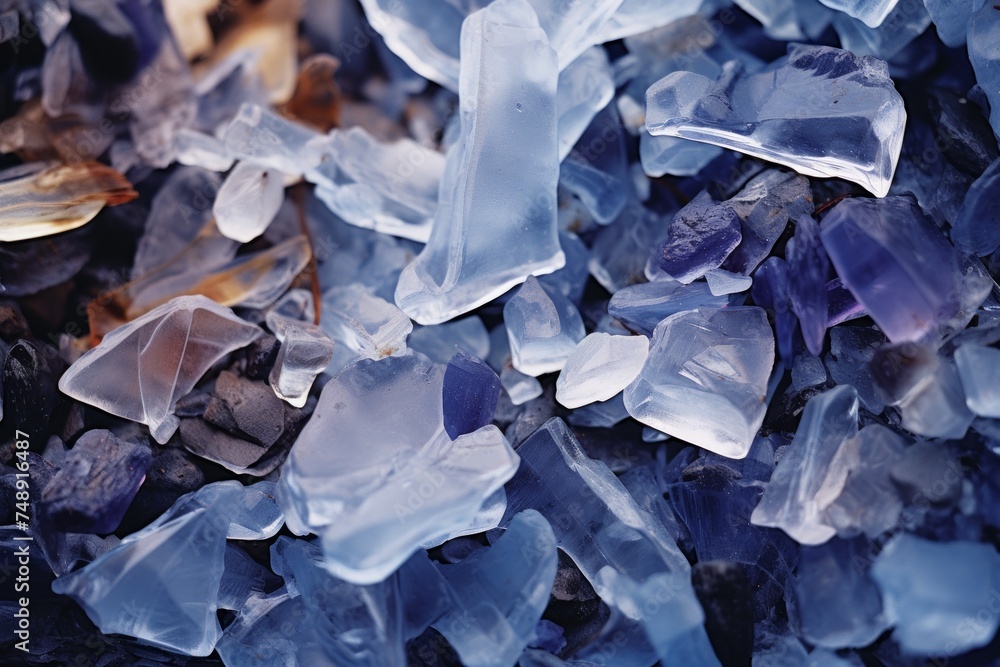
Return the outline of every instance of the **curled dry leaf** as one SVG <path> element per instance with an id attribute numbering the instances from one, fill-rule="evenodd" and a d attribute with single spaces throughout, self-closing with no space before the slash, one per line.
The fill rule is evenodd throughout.
<path id="1" fill-rule="evenodd" d="M 303 61 L 299 70 L 295 91 L 292 97 L 281 111 L 287 117 L 314 127 L 323 132 L 327 132 L 340 124 L 341 93 L 334 77 L 340 66 L 340 60 L 328 54 L 314 54 Z"/>
<path id="2" fill-rule="evenodd" d="M 138 194 L 122 174 L 107 166 L 94 162 L 84 162 L 51 167 L 30 175 L 0 183 L 0 241 L 9 242 L 42 237 L 77 228 L 92 220 L 104 206 L 126 203 L 136 198 Z"/>
<path id="3" fill-rule="evenodd" d="M 87 306 L 92 343 L 96 344 L 110 331 L 145 314 L 176 297 L 187 295 L 203 295 L 224 306 L 264 307 L 280 296 L 306 267 L 312 255 L 306 236 L 298 235 L 264 251 L 240 256 L 223 265 L 206 270 L 201 246 L 212 238 L 212 234 L 206 231 L 166 264 L 141 277 L 95 299 Z"/>

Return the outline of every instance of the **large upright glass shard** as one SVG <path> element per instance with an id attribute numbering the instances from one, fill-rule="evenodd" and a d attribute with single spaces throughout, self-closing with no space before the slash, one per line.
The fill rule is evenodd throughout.
<path id="1" fill-rule="evenodd" d="M 674 136 L 718 145 L 788 166 L 805 175 L 823 178 L 837 177 L 858 183 L 880 198 L 887 194 L 901 149 L 906 115 L 901 96 L 895 91 L 885 63 L 873 57 L 859 57 L 848 51 L 824 46 L 790 45 L 788 55 L 753 73 L 746 73 L 739 62 L 727 61 L 717 82 L 694 72 L 674 72 L 648 88 L 646 129 L 652 134 Z"/>
<path id="2" fill-rule="evenodd" d="M 97 347 L 87 352 L 68 369 L 59 382 L 59 390 L 71 397 L 115 415 L 148 425 L 154 438 L 161 444 L 165 444 L 180 423 L 173 413 L 175 403 L 190 391 L 206 371 L 223 356 L 250 343 L 264 333 L 261 329 L 239 318 L 230 310 L 201 295 L 176 298 L 108 334 Z"/>
<path id="3" fill-rule="evenodd" d="M 835 457 L 842 444 L 857 433 L 858 415 L 858 394 L 850 385 L 842 385 L 814 397 L 807 403 L 791 446 L 783 454 L 759 503 L 752 513 L 751 521 L 754 525 L 780 528 L 802 545 L 822 545 L 836 535 L 836 529 L 825 522 L 821 493 Z"/>
<path id="4" fill-rule="evenodd" d="M 486 500 L 514 474 L 519 459 L 498 429 L 491 425 L 452 440 L 444 430 L 442 402 L 444 367 L 414 355 L 361 361 L 345 369 L 325 386 L 313 416 L 296 441 L 283 469 L 278 492 L 291 529 L 298 534 L 313 532 L 322 535 L 327 568 L 337 577 L 365 585 L 384 579 L 423 544 L 434 544 L 467 527 Z"/>
<path id="5" fill-rule="evenodd" d="M 625 406 L 634 418 L 654 428 L 727 457 L 742 458 L 746 455 L 764 419 L 768 379 L 774 362 L 774 338 L 764 310 L 756 306 L 719 309 L 698 309 L 675 314 L 663 320 L 654 330 L 648 357 L 639 377 L 624 390 Z"/>
<path id="6" fill-rule="evenodd" d="M 447 155 L 438 208 L 429 241 L 419 256 L 402 271 L 395 295 L 396 303 L 420 324 L 437 324 L 469 311 L 489 301 L 533 275 L 547 274 L 562 267 L 565 261 L 559 244 L 556 217 L 556 194 L 559 169 L 555 102 L 558 73 L 556 57 L 527 0 L 499 0 L 469 17 L 462 28 L 462 76 L 460 90 L 461 137 Z"/>

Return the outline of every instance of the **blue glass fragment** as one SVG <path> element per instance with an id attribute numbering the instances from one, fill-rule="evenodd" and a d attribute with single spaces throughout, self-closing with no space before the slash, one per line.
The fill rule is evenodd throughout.
<path id="1" fill-rule="evenodd" d="M 492 422 L 500 391 L 500 378 L 485 362 L 464 352 L 460 351 L 450 360 L 444 374 L 443 383 L 443 409 L 444 427 L 448 435 L 453 439 L 465 434 L 471 433 Z"/>

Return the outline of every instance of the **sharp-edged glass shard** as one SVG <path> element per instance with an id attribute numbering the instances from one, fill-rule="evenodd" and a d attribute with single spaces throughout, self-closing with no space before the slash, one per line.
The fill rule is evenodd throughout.
<path id="1" fill-rule="evenodd" d="M 443 380 L 443 417 L 445 430 L 452 440 L 492 423 L 501 387 L 500 378 L 485 362 L 460 350 L 448 363 Z"/>
<path id="2" fill-rule="evenodd" d="M 390 144 L 381 143 L 359 126 L 345 131 L 332 130 L 325 146 L 331 157 L 306 177 L 318 184 L 317 197 L 347 223 L 424 243 L 428 242 L 446 158 L 436 151 L 404 138 Z"/>
<path id="3" fill-rule="evenodd" d="M 228 309 L 204 297 L 178 297 L 108 334 L 98 347 L 86 353 L 70 367 L 60 380 L 59 389 L 71 397 L 127 419 L 149 425 L 152 436 L 161 444 L 166 442 L 177 428 L 178 420 L 173 414 L 174 403 L 191 390 L 207 369 L 228 353 L 247 345 L 262 334 L 262 330 L 238 318 Z M 116 381 L 108 383 L 108 377 L 114 377 Z"/>
<path id="4" fill-rule="evenodd" d="M 849 15 L 862 21 L 871 28 L 876 28 L 881 24 L 897 4 L 898 0 L 819 0 L 826 6 Z"/>
<path id="5" fill-rule="evenodd" d="M 53 591 L 75 598 L 102 632 L 125 634 L 172 651 L 195 656 L 209 656 L 222 633 L 216 611 L 225 562 L 226 538 L 249 534 L 251 539 L 264 539 L 275 534 L 281 524 L 279 513 L 276 523 L 251 495 L 260 495 L 254 487 L 244 487 L 237 482 L 219 482 L 181 498 L 163 515 L 146 528 L 123 539 L 119 545 L 83 568 L 56 580 L 53 584 Z M 260 525 L 261 519 L 268 524 L 266 530 L 247 533 L 242 524 Z M 270 510 L 277 511 L 271 492 Z"/>
<path id="6" fill-rule="evenodd" d="M 725 295 L 713 296 L 707 283 L 698 282 L 687 285 L 672 280 L 658 280 L 622 288 L 615 293 L 609 304 L 608 310 L 611 315 L 636 332 L 646 335 L 651 335 L 658 324 L 669 316 L 699 308 L 721 308 L 728 305 L 728 299 Z"/>
<path id="7" fill-rule="evenodd" d="M 508 508 L 502 525 L 507 525 L 516 514 L 526 509 L 536 509 L 550 521 L 559 548 L 571 558 L 585 578 L 596 586 L 598 595 L 607 600 L 621 601 L 625 619 L 611 626 L 612 636 L 617 632 L 616 664 L 650 664 L 656 660 L 657 653 L 635 615 L 629 613 L 628 593 L 636 586 L 666 578 L 678 587 L 670 590 L 682 592 L 690 588 L 689 565 L 664 527 L 654 516 L 638 506 L 608 467 L 585 456 L 577 440 L 561 420 L 553 417 L 518 447 L 521 464 L 516 476 L 507 484 Z M 611 645 L 598 637 L 597 649 Z M 600 573 L 613 569 L 614 575 Z"/>
<path id="8" fill-rule="evenodd" d="M 277 356 L 269 376 L 269 382 L 276 395 L 294 407 L 301 408 L 305 405 L 311 388 L 316 377 L 328 367 L 334 356 L 335 342 L 324 330 L 316 326 L 296 320 L 269 313 L 267 320 L 269 326 L 281 343 Z"/>
<path id="9" fill-rule="evenodd" d="M 639 376 L 624 392 L 625 406 L 634 418 L 665 433 L 730 458 L 743 458 L 747 453 L 763 421 L 766 408 L 767 383 L 774 363 L 774 339 L 764 311 L 756 307 L 718 309 L 700 309 L 679 313 L 663 320 L 654 330 L 648 358 Z"/>
<path id="10" fill-rule="evenodd" d="M 453 441 L 444 430 L 442 401 L 444 368 L 414 355 L 359 361 L 341 372 L 325 386 L 313 416 L 298 438 L 282 471 L 279 495 L 290 526 L 297 533 L 314 532 L 322 535 L 327 568 L 337 576 L 358 584 L 383 580 L 421 545 L 442 539 L 470 524 L 483 502 L 515 472 L 518 458 L 497 428 L 489 425 Z M 366 417 L 377 413 L 377 421 Z"/>
<path id="11" fill-rule="evenodd" d="M 740 219 L 742 238 L 740 243 L 723 264 L 721 268 L 748 276 L 768 256 L 789 221 L 811 214 L 813 210 L 813 198 L 808 179 L 800 175 L 773 169 L 769 169 L 752 178 L 741 191 L 726 202 L 735 210 Z"/>
<path id="12" fill-rule="evenodd" d="M 504 316 L 514 368 L 523 373 L 534 376 L 561 370 L 576 346 L 586 334 L 582 319 L 576 307 L 562 293 L 546 290 L 536 278 L 530 276 L 504 307 Z"/>
<path id="13" fill-rule="evenodd" d="M 727 204 L 714 202 L 708 192 L 702 192 L 688 204 L 675 214 L 667 228 L 666 238 L 657 251 L 658 266 L 675 280 L 687 284 L 704 275 L 706 271 L 718 268 L 741 241 L 740 221 L 734 209 Z"/>
<path id="14" fill-rule="evenodd" d="M 819 225 L 810 217 L 804 217 L 797 219 L 795 236 L 787 243 L 785 253 L 790 273 L 795 278 L 789 281 L 789 294 L 792 309 L 799 321 L 801 331 L 810 354 L 817 356 L 821 353 L 827 328 L 828 312 L 828 302 L 827 281 L 830 265 L 829 259 L 821 241 Z"/>
<path id="15" fill-rule="evenodd" d="M 59 469 L 42 491 L 40 504 L 41 512 L 52 527 L 65 532 L 108 534 L 116 529 L 143 481 L 152 459 L 148 446 L 123 441 L 107 430 L 92 430 L 81 436 L 60 464 Z"/>
<path id="16" fill-rule="evenodd" d="M 438 566 L 439 571 L 453 592 L 454 605 L 433 624 L 449 641 L 467 667 L 506 667 L 514 663 L 533 637 L 536 625 L 549 601 L 549 596 L 556 573 L 557 554 L 555 536 L 546 519 L 536 511 L 528 509 L 514 516 L 501 537 L 490 548 L 478 550 L 458 564 Z"/>
<path id="17" fill-rule="evenodd" d="M 857 434 L 858 412 L 857 392 L 851 386 L 841 386 L 815 396 L 807 403 L 791 446 L 782 456 L 759 503 L 752 513 L 751 522 L 756 525 L 780 528 L 802 545 L 818 545 L 827 542 L 836 534 L 836 530 L 825 522 L 822 513 L 822 498 L 818 497 L 838 451 L 845 441 Z"/>
<path id="18" fill-rule="evenodd" d="M 367 288 L 359 284 L 354 284 L 344 287 L 334 287 L 323 295 L 321 326 L 335 340 L 334 357 L 329 372 L 334 373 L 360 358 L 379 359 L 392 355 L 400 355 L 406 351 L 406 339 L 414 326 L 405 313 L 394 305 L 375 295 Z"/>
<path id="19" fill-rule="evenodd" d="M 556 110 L 557 59 L 526 0 L 499 0 L 469 17 L 462 29 L 462 53 L 469 66 L 463 67 L 460 94 L 461 137 L 448 154 L 435 219 L 429 241 L 419 256 L 403 270 L 396 291 L 396 303 L 420 324 L 437 324 L 478 307 L 531 276 L 549 273 L 563 266 L 565 259 L 559 244 L 556 221 L 556 192 L 558 177 Z M 518 247 L 518 253 L 508 252 L 505 247 Z"/>
<path id="20" fill-rule="evenodd" d="M 837 274 L 892 342 L 927 340 L 938 334 L 943 326 L 957 314 L 961 306 L 960 295 L 965 276 L 958 254 L 911 197 L 890 197 L 882 200 L 852 198 L 838 203 L 827 215 L 822 224 L 822 240 Z M 925 269 L 930 265 L 937 267 L 932 273 Z"/>
<path id="21" fill-rule="evenodd" d="M 649 352 L 649 340 L 643 336 L 618 336 L 605 333 L 591 333 L 579 343 L 567 360 L 557 380 L 556 400 L 567 408 L 578 408 L 592 403 L 609 400 L 628 386 L 640 372 Z"/>
<path id="22" fill-rule="evenodd" d="M 664 664 L 698 665 L 704 667 L 722 667 L 710 643 L 704 627 L 705 615 L 685 572 L 658 573 L 639 584 L 620 574 L 612 567 L 608 566 L 598 572 L 599 585 L 610 603 L 621 609 L 627 615 L 641 620 L 650 642 Z"/>
<path id="23" fill-rule="evenodd" d="M 901 149 L 905 114 L 902 99 L 894 88 L 885 63 L 871 57 L 858 57 L 848 51 L 822 46 L 790 45 L 789 55 L 752 74 L 745 72 L 737 61 L 729 61 L 717 82 L 694 72 L 674 72 L 652 86 L 647 93 L 647 129 L 654 135 L 669 135 L 719 145 L 789 166 L 807 176 L 838 177 L 858 183 L 877 196 L 886 196 Z"/>

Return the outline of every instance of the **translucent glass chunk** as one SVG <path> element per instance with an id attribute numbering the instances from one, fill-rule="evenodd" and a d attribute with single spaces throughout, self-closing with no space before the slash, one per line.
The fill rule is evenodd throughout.
<path id="1" fill-rule="evenodd" d="M 423 354 L 436 363 L 447 364 L 459 349 L 484 360 L 491 352 L 489 333 L 479 317 L 472 316 L 439 325 L 427 327 L 415 327 L 406 340 L 408 347 Z"/>
<path id="2" fill-rule="evenodd" d="M 232 311 L 203 296 L 178 297 L 108 334 L 97 347 L 87 352 L 71 366 L 59 381 L 59 389 L 69 396 L 115 415 L 148 425 L 153 436 L 161 444 L 166 443 L 179 424 L 173 412 L 176 401 L 189 392 L 208 369 L 225 355 L 250 343 L 262 334 L 262 330 L 235 316 Z M 108 383 L 107 377 L 114 377 L 116 382 Z"/>
<path id="3" fill-rule="evenodd" d="M 429 239 L 446 157 L 405 137 L 393 143 L 381 143 L 362 128 L 354 127 L 344 131 L 332 130 L 325 145 L 331 157 L 306 177 L 318 184 L 317 197 L 347 223 L 424 243 Z"/>
<path id="4" fill-rule="evenodd" d="M 460 351 L 448 362 L 443 381 L 443 414 L 445 430 L 452 439 L 475 431 L 491 423 L 493 418 L 499 396 L 501 385 L 499 377 L 485 362 Z"/>
<path id="5" fill-rule="evenodd" d="M 898 0 L 891 12 L 879 26 L 871 28 L 862 21 L 843 13 L 833 15 L 833 26 L 840 38 L 842 47 L 860 56 L 873 56 L 883 60 L 899 62 L 907 47 L 929 27 L 931 19 L 924 6 L 923 0 Z"/>
<path id="6" fill-rule="evenodd" d="M 903 456 L 907 443 L 901 436 L 879 424 L 870 424 L 844 443 L 834 457 L 819 495 L 822 499 L 824 522 L 835 528 L 841 538 L 852 538 L 862 533 L 873 539 L 897 525 L 903 506 L 902 500 L 891 477 L 892 468 Z"/>
<path id="7" fill-rule="evenodd" d="M 956 655 L 987 644 L 992 640 L 1000 623 L 1000 615 L 982 612 L 995 608 L 997 591 L 1000 584 L 1000 556 L 992 545 L 962 541 L 948 542 L 933 542 L 904 532 L 891 540 L 878 555 L 872 568 L 872 575 L 882 592 L 887 612 L 895 627 L 893 636 L 906 652 L 924 655 Z"/>
<path id="8" fill-rule="evenodd" d="M 649 351 L 649 340 L 643 336 L 617 336 L 604 333 L 592 333 L 582 340 L 569 357 L 557 380 L 556 398 L 560 404 L 571 409 L 612 398 L 632 382 L 641 370 Z"/>
<path id="9" fill-rule="evenodd" d="M 197 492 L 182 497 L 162 516 L 144 529 L 123 539 L 119 545 L 79 570 L 59 578 L 53 584 L 53 591 L 75 598 L 103 633 L 121 633 L 172 651 L 195 656 L 209 656 L 222 633 L 217 615 L 218 599 L 225 563 L 226 538 L 241 534 L 243 523 L 258 524 L 262 520 L 269 524 L 267 530 L 253 532 L 251 539 L 265 539 L 275 534 L 282 523 L 278 512 L 276 523 L 251 495 L 259 490 L 231 481 L 208 485 Z M 276 511 L 271 487 L 270 510 Z"/>
<path id="10" fill-rule="evenodd" d="M 658 178 L 668 174 L 675 176 L 694 176 L 713 160 L 723 154 L 723 149 L 714 145 L 668 136 L 655 136 L 643 131 L 640 136 L 640 159 L 644 173 L 653 178 Z"/>
<path id="11" fill-rule="evenodd" d="M 219 231 L 229 238 L 245 243 L 253 240 L 262 234 L 274 218 L 284 201 L 284 186 L 282 174 L 276 171 L 263 168 L 247 162 L 240 162 L 229 174 L 220 188 L 212 209 Z"/>
<path id="12" fill-rule="evenodd" d="M 444 369 L 415 355 L 371 361 L 362 360 L 344 370 L 325 385 L 313 416 L 296 441 L 281 473 L 280 498 L 291 528 L 298 533 L 313 532 L 321 534 L 327 569 L 342 579 L 365 584 L 383 580 L 421 545 L 443 538 L 469 524 L 485 501 L 514 473 L 518 458 L 497 428 L 491 425 L 453 440 L 444 431 L 442 402 Z"/>
<path id="13" fill-rule="evenodd" d="M 884 345 L 876 351 L 869 366 L 872 380 L 887 404 L 898 408 L 902 414 L 902 427 L 916 434 L 934 438 L 962 438 L 971 424 L 974 416 L 967 406 L 961 380 L 954 364 L 943 358 L 932 347 L 911 343 Z"/>
<path id="14" fill-rule="evenodd" d="M 206 170 L 195 167 L 175 169 L 166 179 L 153 199 L 143 235 L 139 243 L 133 265 L 133 277 L 137 278 L 165 264 L 174 258 L 199 237 L 202 244 L 200 252 L 204 261 L 199 263 L 207 269 L 223 265 L 234 257 L 239 244 L 222 236 L 211 225 L 213 203 L 222 182 L 217 175 Z"/>
<path id="15" fill-rule="evenodd" d="M 557 556 L 555 536 L 546 519 L 535 510 L 526 510 L 513 517 L 503 534 L 491 547 L 479 550 L 458 564 L 438 566 L 440 573 L 454 592 L 454 605 L 432 625 L 442 633 L 467 667 L 506 667 L 514 663 L 534 636 L 536 626 L 549 601 L 549 596 L 556 573 Z"/>
<path id="16" fill-rule="evenodd" d="M 849 15 L 862 21 L 870 27 L 874 28 L 879 26 L 885 19 L 896 5 L 899 0 L 819 0 L 826 6 Z"/>
<path id="17" fill-rule="evenodd" d="M 504 320 L 506 325 L 514 368 L 523 373 L 534 376 L 561 370 L 567 359 L 586 334 L 581 316 L 575 306 L 563 294 L 548 291 L 531 275 L 504 307 Z"/>
<path id="18" fill-rule="evenodd" d="M 886 64 L 872 57 L 857 57 L 850 52 L 830 47 L 791 45 L 787 56 L 756 72 L 747 74 L 735 60 L 726 64 L 717 82 L 694 72 L 674 72 L 652 86 L 647 93 L 647 128 L 650 133 L 703 141 L 783 164 L 805 175 L 824 178 L 839 177 L 860 184 L 878 197 L 887 194 L 902 146 L 903 129 L 906 116 L 901 98 L 894 88 Z M 811 91 L 803 98 L 801 90 Z"/>
<path id="19" fill-rule="evenodd" d="M 281 344 L 269 377 L 269 382 L 276 395 L 293 406 L 300 408 L 304 406 L 315 378 L 329 366 L 334 354 L 334 340 L 322 329 L 313 325 L 277 315 L 269 314 L 267 320 L 269 328 L 275 333 Z"/>
<path id="20" fill-rule="evenodd" d="M 913 199 L 908 197 L 891 197 L 882 200 L 851 198 L 838 203 L 825 217 L 822 224 L 822 240 L 837 274 L 892 342 L 925 340 L 934 336 L 960 311 L 964 272 L 957 253 Z M 928 265 L 936 266 L 932 273 L 925 270 Z"/>
<path id="21" fill-rule="evenodd" d="M 977 415 L 990 418 L 1000 418 L 1000 385 L 995 381 L 1000 371 L 1000 350 L 989 347 L 971 344 L 960 346 L 955 353 L 955 360 L 961 380 L 969 409 Z"/>
<path id="22" fill-rule="evenodd" d="M 831 649 L 867 646 L 876 640 L 890 625 L 884 614 L 880 592 L 874 582 L 860 564 L 865 562 L 868 547 L 864 540 L 847 541 L 834 539 L 824 545 L 802 548 L 797 574 L 793 582 L 802 637 L 811 644 Z"/>
<path id="23" fill-rule="evenodd" d="M 858 403 L 856 390 L 849 386 L 840 386 L 809 399 L 792 443 L 782 456 L 759 503 L 751 515 L 751 521 L 754 525 L 780 528 L 802 545 L 821 545 L 835 536 L 837 530 L 823 521 L 821 498 L 817 497 L 830 471 L 830 466 L 843 442 L 857 433 Z"/>
<path id="24" fill-rule="evenodd" d="M 963 202 L 952 227 L 951 237 L 956 246 L 962 251 L 980 256 L 992 254 L 1000 245 L 1000 213 L 994 205 L 991 194 L 1000 186 L 1000 159 L 993 162 L 971 185 L 965 194 Z"/>
<path id="25" fill-rule="evenodd" d="M 753 282 L 751 277 L 733 273 L 720 269 L 713 269 L 705 272 L 705 276 L 710 292 L 713 296 L 721 296 L 743 292 L 749 290 Z"/>
<path id="26" fill-rule="evenodd" d="M 983 90 L 990 105 L 990 123 L 995 134 L 1000 135 L 1000 79 L 1000 12 L 997 12 L 991 3 L 985 2 L 980 4 L 972 16 L 968 26 L 968 35 L 967 39 L 968 53 L 976 78 Z"/>
<path id="27" fill-rule="evenodd" d="M 321 163 L 323 136 L 312 130 L 287 120 L 271 111 L 255 104 L 244 103 L 220 136 L 226 149 L 233 158 L 265 168 L 292 175 L 301 174 Z"/>
<path id="28" fill-rule="evenodd" d="M 718 268 L 728 256 L 739 244 L 742 238 L 739 219 L 734 209 L 727 204 L 714 202 L 708 192 L 702 192 L 673 216 L 667 228 L 666 238 L 657 251 L 658 266 L 675 280 L 687 284 L 704 275 L 706 271 Z"/>
<path id="29" fill-rule="evenodd" d="M 334 373 L 359 358 L 378 359 L 392 355 L 402 354 L 406 349 L 406 340 L 413 327 L 412 322 L 399 308 L 372 293 L 369 289 L 357 284 L 334 288 L 323 295 L 321 327 L 335 340 L 334 357 L 330 371 Z"/>
<path id="30" fill-rule="evenodd" d="M 558 173 L 556 112 L 557 59 L 526 0 L 500 0 L 469 17 L 462 30 L 463 73 L 460 90 L 461 137 L 447 156 L 437 212 L 429 241 L 419 256 L 403 270 L 396 291 L 396 303 L 420 324 L 437 324 L 480 306 L 531 276 L 549 273 L 563 266 L 565 259 L 558 240 L 556 220 L 556 192 Z"/>
<path id="31" fill-rule="evenodd" d="M 698 308 L 720 308 L 728 305 L 728 300 L 724 295 L 716 296 L 712 294 L 707 283 L 694 283 L 687 285 L 672 280 L 660 280 L 622 288 L 614 294 L 609 304 L 609 313 L 634 331 L 650 336 L 658 324 L 668 316 Z"/>
<path id="32" fill-rule="evenodd" d="M 774 362 L 774 338 L 764 310 L 756 307 L 718 309 L 700 309 L 678 313 L 663 320 L 654 330 L 648 358 L 639 376 L 624 392 L 625 404 L 630 414 L 639 421 L 668 434 L 727 457 L 742 458 L 746 455 L 764 419 L 768 379 Z"/>

